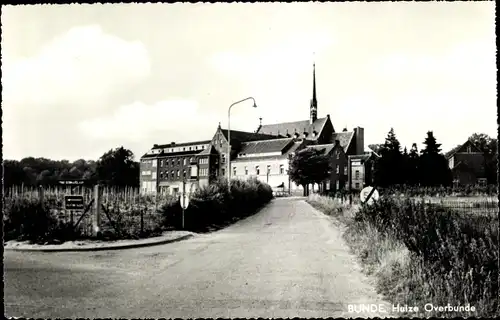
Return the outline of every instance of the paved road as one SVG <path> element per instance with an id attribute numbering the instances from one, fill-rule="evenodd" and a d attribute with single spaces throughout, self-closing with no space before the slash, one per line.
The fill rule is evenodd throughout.
<path id="1" fill-rule="evenodd" d="M 27 253 L 6 251 L 4 257 L 5 293 L 5 309 L 8 316 L 47 318 L 106 317 L 139 318 L 254 317 L 343 317 L 376 316 L 372 314 L 346 314 L 347 303 L 380 303 L 379 298 L 367 283 L 342 240 L 339 231 L 329 219 L 300 199 L 277 199 L 259 213 L 221 231 L 176 243 L 139 249 L 78 253 Z"/>

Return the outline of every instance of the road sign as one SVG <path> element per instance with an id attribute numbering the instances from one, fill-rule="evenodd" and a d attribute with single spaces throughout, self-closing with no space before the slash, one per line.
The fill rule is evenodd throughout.
<path id="1" fill-rule="evenodd" d="M 183 209 L 187 209 L 187 208 L 189 204 L 189 195 L 186 193 L 182 193 L 180 197 L 180 200 L 181 206 Z"/>
<path id="2" fill-rule="evenodd" d="M 84 205 L 83 196 L 79 195 L 68 195 L 70 196 L 65 196 L 65 209 L 68 210 L 82 210 L 84 209 Z"/>
<path id="3" fill-rule="evenodd" d="M 366 187 L 360 192 L 360 198 L 362 203 L 371 204 L 379 199 L 379 194 L 377 190 L 370 186 Z"/>

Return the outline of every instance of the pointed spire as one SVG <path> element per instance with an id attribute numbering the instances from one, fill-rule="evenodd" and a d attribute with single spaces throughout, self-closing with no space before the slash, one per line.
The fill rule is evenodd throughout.
<path id="1" fill-rule="evenodd" d="M 315 63 L 313 63 L 313 96 L 310 103 L 310 123 L 313 124 L 317 119 L 317 101 L 316 90 L 315 71 Z"/>
<path id="2" fill-rule="evenodd" d="M 317 104 L 316 95 L 316 89 L 315 72 L 315 63 L 313 63 L 313 103 L 316 104 Z"/>

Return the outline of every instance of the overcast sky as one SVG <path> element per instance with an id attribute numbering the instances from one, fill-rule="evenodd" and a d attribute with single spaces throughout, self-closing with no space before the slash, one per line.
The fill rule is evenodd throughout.
<path id="1" fill-rule="evenodd" d="M 211 139 L 219 122 L 226 128 L 228 106 L 233 102 L 253 95 L 257 101 L 258 109 L 251 108 L 250 101 L 232 108 L 231 129 L 254 131 L 262 116 L 263 124 L 308 119 L 312 90 L 312 63 L 316 62 L 318 116 L 330 115 L 336 131 L 357 126 L 365 128 L 365 144 L 382 143 L 392 126 L 402 145 L 410 148 L 413 141 L 422 146 L 427 130 L 432 130 L 445 151 L 461 143 L 473 132 L 484 132 L 496 138 L 495 2 L 396 2 L 376 3 L 356 2 L 352 3 L 234 4 L 136 4 L 13 6 L 2 7 L 2 61 L 3 159 L 20 159 L 27 156 L 74 160 L 81 158 L 96 159 L 108 150 L 122 145 L 132 150 L 137 159 L 155 144 Z"/>

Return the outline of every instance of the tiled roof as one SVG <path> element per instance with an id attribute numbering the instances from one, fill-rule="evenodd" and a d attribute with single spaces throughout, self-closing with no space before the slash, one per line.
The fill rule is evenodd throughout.
<path id="1" fill-rule="evenodd" d="M 306 147 L 306 148 L 311 149 L 319 150 L 323 150 L 323 154 L 326 155 L 330 153 L 334 147 L 334 144 L 324 144 L 320 145 L 311 145 Z"/>
<path id="2" fill-rule="evenodd" d="M 210 140 L 207 140 L 203 141 L 197 141 L 193 142 L 177 143 L 173 144 L 171 143 L 167 144 L 159 145 L 154 146 L 152 149 L 159 149 L 171 147 L 178 147 L 196 145 L 204 144 L 208 144 L 212 141 Z"/>
<path id="3" fill-rule="evenodd" d="M 162 152 L 153 154 L 146 154 L 141 157 L 141 159 L 156 158 L 162 158 L 176 156 L 196 155 L 204 150 L 191 150 L 189 151 L 183 151 L 170 153 L 166 153 Z"/>
<path id="4" fill-rule="evenodd" d="M 158 154 L 144 154 L 141 158 L 141 159 L 145 159 L 156 158 L 160 155 Z"/>
<path id="5" fill-rule="evenodd" d="M 270 160 L 268 161 L 276 160 L 280 160 L 287 159 L 288 157 L 286 154 L 285 155 L 281 155 L 277 156 L 276 155 L 272 156 L 263 156 L 255 157 L 241 158 L 237 158 L 233 160 L 231 160 L 231 163 L 235 163 L 247 162 L 252 163 L 256 161 L 265 160 Z"/>
<path id="6" fill-rule="evenodd" d="M 305 120 L 299 121 L 282 123 L 263 125 L 260 128 L 258 132 L 261 133 L 277 135 L 285 136 L 288 134 L 291 138 L 296 132 L 302 136 L 304 132 L 308 133 L 307 139 L 314 139 L 318 137 L 326 123 L 329 118 L 326 117 L 317 119 L 312 125 L 309 120 Z M 316 131 L 317 135 L 316 137 L 313 137 L 313 131 Z"/>
<path id="7" fill-rule="evenodd" d="M 333 134 L 333 140 L 335 143 L 335 140 L 339 140 L 340 146 L 345 150 L 343 151 L 347 153 L 347 151 L 354 135 L 354 132 L 339 132 Z"/>
<path id="8" fill-rule="evenodd" d="M 280 139 L 262 140 L 243 143 L 239 154 L 254 154 L 261 153 L 280 152 L 288 146 L 293 142 L 293 138 L 282 138 Z"/>
<path id="9" fill-rule="evenodd" d="M 246 142 L 251 141 L 262 140 L 275 139 L 280 138 L 276 135 L 264 134 L 260 133 L 246 132 L 241 131 L 231 130 L 230 134 L 231 136 L 231 140 L 234 141 Z M 227 139 L 228 135 L 228 130 L 226 129 L 221 129 L 221 131 L 226 139 Z"/>
<path id="10" fill-rule="evenodd" d="M 294 143 L 286 152 L 287 155 L 297 151 L 297 148 L 298 150 L 300 146 L 301 147 L 303 143 L 300 141 L 295 141 Z"/>

